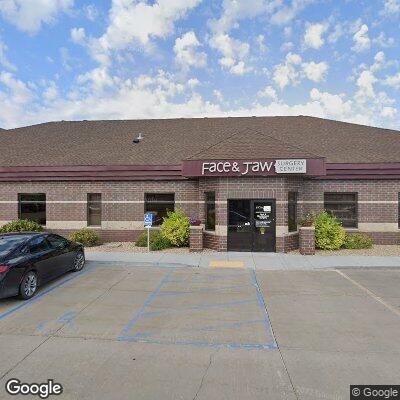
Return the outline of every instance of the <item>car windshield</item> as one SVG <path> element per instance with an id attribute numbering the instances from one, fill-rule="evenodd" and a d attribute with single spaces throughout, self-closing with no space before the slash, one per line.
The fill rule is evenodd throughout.
<path id="1" fill-rule="evenodd" d="M 0 237 L 0 258 L 4 257 L 8 254 L 14 249 L 18 246 L 26 241 L 26 237 L 16 236 L 10 236 L 6 237 Z"/>

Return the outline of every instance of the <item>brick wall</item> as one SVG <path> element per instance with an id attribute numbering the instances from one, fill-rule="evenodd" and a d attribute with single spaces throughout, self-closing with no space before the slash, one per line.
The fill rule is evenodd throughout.
<path id="1" fill-rule="evenodd" d="M 46 182 L 0 183 L 0 221 L 4 222 L 18 218 L 18 193 L 46 193 L 48 228 L 65 235 L 86 225 L 87 193 L 102 193 L 102 226 L 99 232 L 103 241 L 111 241 L 134 240 L 143 229 L 144 193 L 175 193 L 176 207 L 182 208 L 188 215 L 196 215 L 204 222 L 204 191 L 216 191 L 216 232 L 204 232 L 204 246 L 220 250 L 227 250 L 227 199 L 276 199 L 277 251 L 288 251 L 298 247 L 298 235 L 288 234 L 287 227 L 287 191 L 298 191 L 299 207 L 299 215 L 311 210 L 318 212 L 323 209 L 323 192 L 358 192 L 359 230 L 367 232 L 379 244 L 400 244 L 400 231 L 397 227 L 398 219 L 398 195 L 400 188 L 400 180 L 361 180 L 357 181 L 337 180 L 304 180 L 298 177 L 244 177 L 242 178 L 202 178 L 198 180 L 176 181 L 89 182 Z"/>
<path id="2" fill-rule="evenodd" d="M 315 253 L 315 231 L 314 227 L 301 227 L 299 231 L 299 245 L 300 253 L 303 255 L 314 255 Z"/>

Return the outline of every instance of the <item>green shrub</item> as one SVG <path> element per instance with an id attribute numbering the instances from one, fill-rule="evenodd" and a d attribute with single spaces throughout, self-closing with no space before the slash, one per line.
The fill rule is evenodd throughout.
<path id="1" fill-rule="evenodd" d="M 371 237 L 364 233 L 354 233 L 350 234 L 346 234 L 343 246 L 343 248 L 348 249 L 360 249 L 371 248 L 373 244 Z"/>
<path id="2" fill-rule="evenodd" d="M 313 226 L 315 222 L 316 216 L 314 212 L 309 212 L 300 217 L 298 221 L 298 225 L 302 227 L 309 227 Z"/>
<path id="3" fill-rule="evenodd" d="M 86 228 L 82 228 L 81 230 L 73 232 L 70 234 L 69 239 L 73 241 L 81 243 L 85 246 L 93 246 L 99 243 L 100 238 L 97 232 L 93 230 Z"/>
<path id="4" fill-rule="evenodd" d="M 27 220 L 16 220 L 8 223 L 0 227 L 0 233 L 22 232 L 39 232 L 43 231 L 43 227 L 39 224 L 33 221 Z"/>
<path id="5" fill-rule="evenodd" d="M 183 212 L 183 211 L 179 209 L 173 212 L 168 212 L 167 216 L 161 226 L 160 231 L 162 235 L 170 241 L 172 245 L 179 247 L 188 246 L 189 242 L 190 228 L 190 223 L 189 219 Z"/>
<path id="6" fill-rule="evenodd" d="M 164 249 L 171 248 L 172 246 L 171 242 L 166 238 L 159 232 L 154 236 L 153 240 L 150 245 L 150 249 L 154 251 L 162 250 Z"/>
<path id="7" fill-rule="evenodd" d="M 320 249 L 327 250 L 336 250 L 340 248 L 343 244 L 345 239 L 345 231 L 342 226 L 340 222 L 334 217 L 325 211 L 317 216 L 315 223 L 315 231 L 316 247 Z"/>
<path id="8" fill-rule="evenodd" d="M 138 237 L 135 242 L 135 246 L 140 247 L 147 247 L 147 229 L 146 231 L 141 233 Z M 159 233 L 158 231 L 150 231 L 150 244 L 151 244 Z"/>

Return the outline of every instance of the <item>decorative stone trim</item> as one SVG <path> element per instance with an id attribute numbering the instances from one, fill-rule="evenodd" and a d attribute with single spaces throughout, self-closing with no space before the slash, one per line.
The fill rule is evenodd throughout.
<path id="1" fill-rule="evenodd" d="M 299 249 L 301 254 L 304 255 L 314 255 L 315 253 L 315 228 L 313 227 L 301 227 L 299 230 Z"/>
<path id="2" fill-rule="evenodd" d="M 189 249 L 190 252 L 199 252 L 203 250 L 203 227 L 201 226 L 191 226 L 190 228 Z"/>

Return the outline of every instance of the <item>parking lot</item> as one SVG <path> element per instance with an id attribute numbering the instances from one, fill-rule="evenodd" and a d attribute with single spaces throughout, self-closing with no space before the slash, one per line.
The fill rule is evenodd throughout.
<path id="1" fill-rule="evenodd" d="M 88 263 L 84 271 L 77 274 L 69 274 L 43 288 L 33 300 L 25 302 L 13 299 L 0 301 L 0 375 L 1 379 L 0 398 L 13 398 L 4 391 L 5 382 L 12 377 L 25 382 L 44 382 L 51 378 L 63 385 L 62 399 L 339 399 L 349 399 L 349 384 L 400 384 L 400 269 L 359 269 L 292 271 L 256 271 L 244 268 L 141 267 L 113 263 Z"/>

